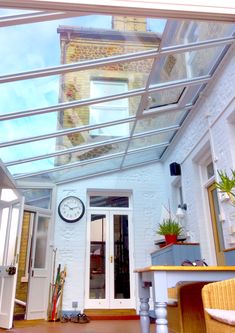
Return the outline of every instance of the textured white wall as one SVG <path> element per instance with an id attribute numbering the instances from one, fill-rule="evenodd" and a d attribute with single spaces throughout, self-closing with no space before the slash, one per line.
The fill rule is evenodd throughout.
<path id="1" fill-rule="evenodd" d="M 87 200 L 87 189 L 103 189 L 126 190 L 131 190 L 133 194 L 133 209 L 134 243 L 134 267 L 142 267 L 150 264 L 150 252 L 156 249 L 154 245 L 154 239 L 156 239 L 156 235 L 155 231 L 161 215 L 161 205 L 167 202 L 166 188 L 164 182 L 162 165 L 159 163 L 154 165 L 133 169 L 120 173 L 116 173 L 102 176 L 64 185 L 58 187 L 58 205 L 61 199 L 69 194 L 76 195 L 82 199 L 86 204 Z M 63 310 L 72 310 L 72 301 L 78 301 L 78 309 L 82 309 L 84 304 L 84 290 L 86 235 L 86 214 L 79 222 L 71 224 L 63 222 L 57 214 L 55 225 L 55 247 L 57 247 L 57 262 L 67 266 L 67 275 L 65 287 L 63 306 Z"/>
<path id="2" fill-rule="evenodd" d="M 190 232 L 191 240 L 200 242 L 203 257 L 211 264 L 215 263 L 214 247 L 206 191 L 203 187 L 205 184 L 205 179 L 203 179 L 203 169 L 199 167 L 205 163 L 209 152 L 212 154 L 215 170 L 225 169 L 228 171 L 235 166 L 235 152 L 234 148 L 235 136 L 234 118 L 235 114 L 235 53 L 234 48 L 229 51 L 229 57 L 216 73 L 216 80 L 203 92 L 199 103 L 185 123 L 173 146 L 168 151 L 164 164 L 165 175 L 168 189 L 171 185 L 174 177 L 170 177 L 167 171 L 171 162 L 175 161 L 181 164 L 182 174 L 182 183 L 184 199 L 188 206 L 186 218 L 187 228 Z M 234 209 L 227 203 L 221 203 L 221 209 L 225 214 L 225 220 L 223 223 L 223 227 L 225 238 L 225 247 L 235 246 L 228 232 L 229 226 L 235 222 L 234 215 Z"/>

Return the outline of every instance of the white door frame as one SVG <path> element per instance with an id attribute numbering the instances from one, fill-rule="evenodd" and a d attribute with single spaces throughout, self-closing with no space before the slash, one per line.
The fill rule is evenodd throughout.
<path id="1" fill-rule="evenodd" d="M 16 287 L 18 267 L 18 263 L 20 246 L 22 225 L 22 218 L 24 198 L 19 195 L 15 192 L 18 197 L 17 199 L 9 202 L 0 200 L 0 210 L 5 208 L 9 208 L 9 212 L 7 217 L 6 226 L 5 245 L 4 243 L 2 266 L 0 266 L 0 327 L 3 328 L 8 329 L 12 328 L 14 310 Z M 12 222 L 16 223 L 13 212 L 16 207 L 18 211 L 17 218 L 17 228 L 15 228 L 15 235 L 13 234 L 12 229 Z M 15 267 L 15 275 L 8 275 L 10 265 L 11 266 Z M 9 250 L 14 251 L 14 253 L 11 253 L 11 258 L 9 258 Z M 3 222 L 1 214 L 0 219 L 0 225 L 2 221 Z M 0 192 L 1 195 L 1 189 Z"/>
<path id="2" fill-rule="evenodd" d="M 134 288 L 135 284 L 134 281 L 133 264 L 134 266 L 133 243 L 133 231 L 132 216 L 132 212 L 130 208 L 115 208 L 111 207 L 105 208 L 93 207 L 95 208 L 89 208 L 87 216 L 87 236 L 86 263 L 85 286 L 85 308 L 105 308 L 109 309 L 126 308 L 135 308 Z M 113 256 L 113 236 L 110 230 L 110 221 L 113 225 L 113 217 L 115 214 L 120 215 L 127 215 L 128 217 L 129 248 L 129 259 L 130 281 L 130 299 L 113 299 L 109 298 L 114 294 L 114 279 L 110 279 L 111 276 L 114 276 L 114 265 L 110 265 L 110 256 Z M 105 274 L 105 279 L 106 283 L 111 280 L 111 283 L 107 286 L 106 291 L 106 299 L 89 299 L 89 295 L 90 267 L 90 223 L 92 214 L 102 214 L 106 216 L 107 222 L 106 230 L 108 235 L 106 241 L 106 248 L 105 265 L 106 269 Z"/>

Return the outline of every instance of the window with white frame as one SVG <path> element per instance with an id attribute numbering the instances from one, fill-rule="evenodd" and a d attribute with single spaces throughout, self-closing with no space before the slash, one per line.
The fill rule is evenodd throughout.
<path id="1" fill-rule="evenodd" d="M 126 98 L 97 104 L 90 106 L 90 117 L 89 121 L 90 125 L 95 125 L 113 121 L 125 118 L 129 116 L 129 111 L 128 98 Z M 90 87 L 90 97 L 95 98 L 104 96 L 108 96 L 125 92 L 128 90 L 128 86 L 127 82 L 121 81 L 94 80 L 92 79 Z M 125 136 L 129 134 L 129 127 L 127 123 L 123 124 L 95 129 L 89 132 L 91 135 L 114 136 Z"/>

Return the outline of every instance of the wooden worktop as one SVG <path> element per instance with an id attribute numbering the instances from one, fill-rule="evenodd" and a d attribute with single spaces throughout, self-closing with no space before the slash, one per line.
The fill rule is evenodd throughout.
<path id="1" fill-rule="evenodd" d="M 143 272 L 160 271 L 235 271 L 235 266 L 147 266 L 149 267 L 139 268 L 138 268 L 133 271 L 139 273 Z"/>

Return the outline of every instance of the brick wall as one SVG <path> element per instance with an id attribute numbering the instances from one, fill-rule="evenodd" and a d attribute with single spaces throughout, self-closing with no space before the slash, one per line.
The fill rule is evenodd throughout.
<path id="1" fill-rule="evenodd" d="M 29 282 L 21 282 L 21 277 L 25 277 L 26 261 L 27 254 L 28 238 L 29 231 L 30 217 L 30 213 L 28 212 L 24 212 L 22 228 L 21 240 L 20 251 L 19 259 L 18 274 L 17 278 L 16 295 L 16 299 L 18 299 L 25 302 L 27 301 L 28 283 Z M 25 312 L 25 308 L 20 305 L 16 304 L 14 310 L 14 314 L 24 314 Z"/>

